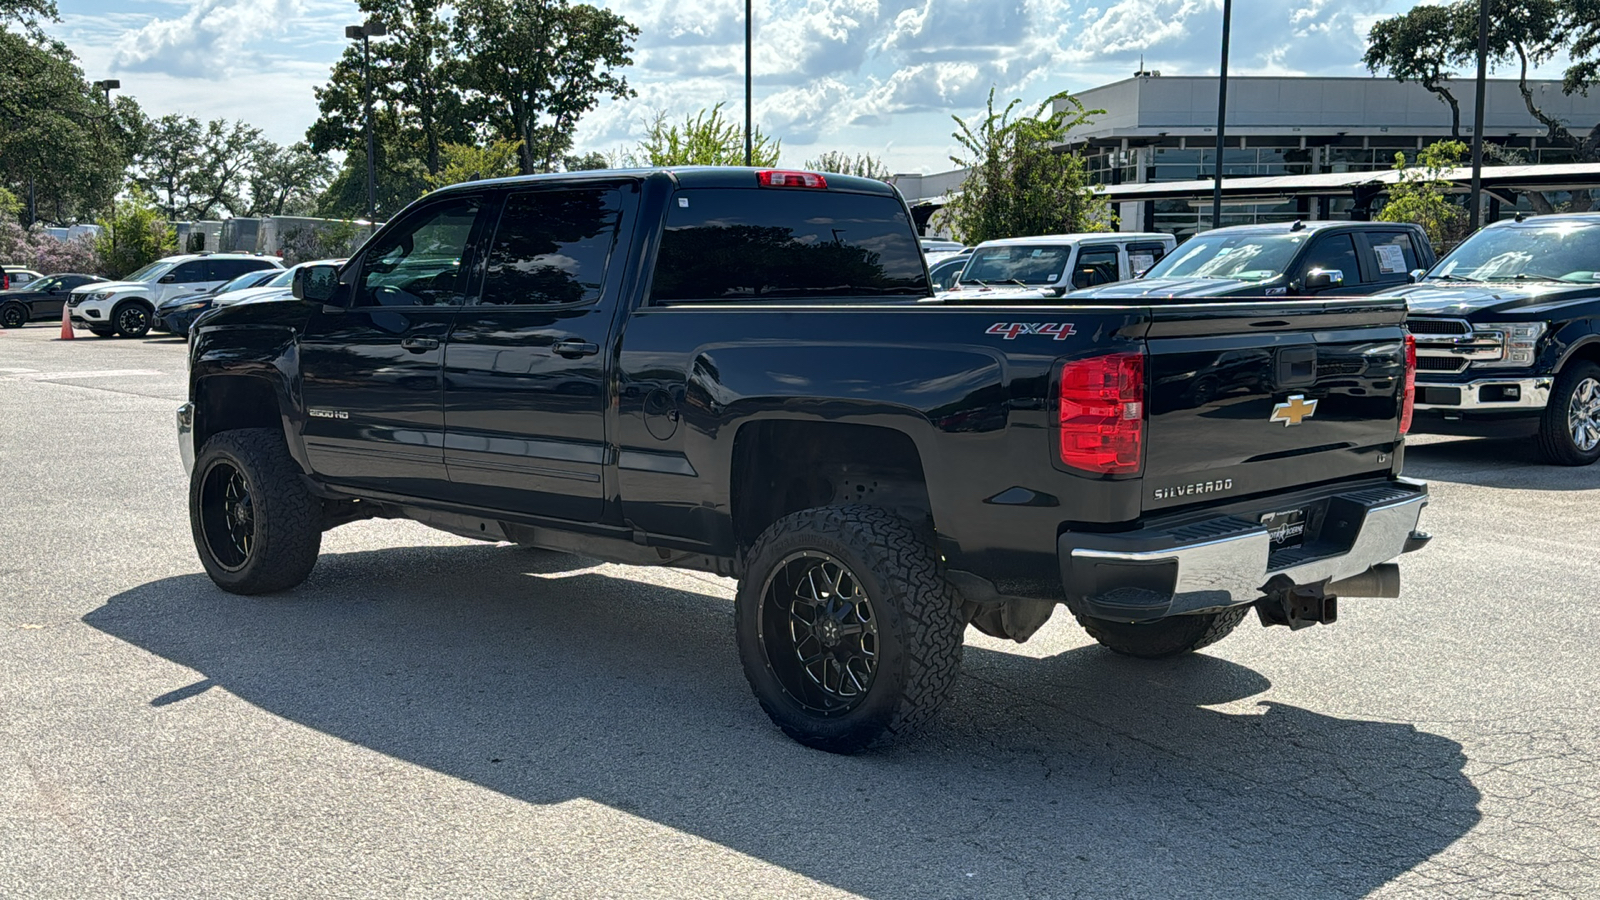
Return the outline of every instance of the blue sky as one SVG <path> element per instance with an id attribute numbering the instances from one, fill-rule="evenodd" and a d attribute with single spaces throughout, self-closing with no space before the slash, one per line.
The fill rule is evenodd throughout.
<path id="1" fill-rule="evenodd" d="M 784 140 L 784 162 L 794 164 L 827 149 L 874 153 L 898 173 L 950 169 L 952 114 L 968 117 L 981 108 L 990 85 L 998 85 L 998 96 L 1035 102 L 1058 90 L 1080 90 L 1129 76 L 1140 63 L 1168 74 L 1207 74 L 1216 72 L 1222 0 L 756 0 L 756 117 L 761 128 Z M 283 144 L 300 139 L 317 112 L 311 89 L 322 81 L 344 45 L 342 26 L 360 21 L 357 6 L 348 0 L 59 0 L 63 21 L 50 29 L 73 47 L 90 80 L 116 76 L 151 115 L 179 112 L 205 118 L 242 118 Z M 581 123 L 574 137 L 580 150 L 609 150 L 634 143 L 655 109 L 681 115 L 725 100 L 737 115 L 742 111 L 743 7 L 741 0 L 619 0 L 604 3 L 642 28 L 629 78 L 640 94 L 635 100 L 604 104 Z M 1408 0 L 1235 0 L 1231 73 L 1362 75 L 1363 36 L 1374 20 L 1416 5 Z M 1542 71 L 1556 75 L 1563 64 L 1558 59 Z"/>

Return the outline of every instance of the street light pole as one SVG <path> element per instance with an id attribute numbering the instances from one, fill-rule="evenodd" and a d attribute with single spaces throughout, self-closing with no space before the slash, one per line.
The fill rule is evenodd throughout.
<path id="1" fill-rule="evenodd" d="M 1216 134 L 1216 153 L 1212 207 L 1211 228 L 1220 227 L 1222 200 L 1223 158 L 1225 143 L 1225 130 L 1228 62 L 1231 25 L 1231 10 L 1232 0 L 1224 0 L 1221 45 L 1221 57 L 1219 78 L 1218 111 Z"/>
<path id="2" fill-rule="evenodd" d="M 347 39 L 360 39 L 362 43 L 362 54 L 364 85 L 364 126 L 366 142 L 367 168 L 367 217 L 369 221 L 376 221 L 375 148 L 372 107 L 372 85 L 370 61 L 370 37 L 386 36 L 386 27 L 381 21 L 372 20 L 363 25 L 347 26 L 345 32 Z"/>
<path id="3" fill-rule="evenodd" d="M 1474 132 L 1472 143 L 1472 160 L 1470 190 L 1469 228 L 1475 232 L 1481 224 L 1481 178 L 1486 108 L 1486 79 L 1488 44 L 1488 27 L 1489 21 L 1488 0 L 1479 0 L 1478 36 Z"/>
<path id="4" fill-rule="evenodd" d="M 748 167 L 753 165 L 752 63 L 752 0 L 745 0 L 745 97 L 744 164 Z"/>
<path id="5" fill-rule="evenodd" d="M 120 79 L 107 79 L 100 81 L 94 82 L 93 87 L 103 92 L 107 109 L 107 116 L 111 115 L 111 105 L 110 94 L 112 90 L 120 89 Z M 110 232 L 112 254 L 115 255 L 116 247 L 115 194 L 121 187 L 120 181 L 113 191 L 110 200 L 110 217 L 108 221 Z M 31 181 L 30 182 L 30 203 L 32 194 Z"/>

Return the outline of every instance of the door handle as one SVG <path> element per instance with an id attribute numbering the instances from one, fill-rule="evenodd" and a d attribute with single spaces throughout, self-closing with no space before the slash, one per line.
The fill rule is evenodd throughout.
<path id="1" fill-rule="evenodd" d="M 599 348 L 597 344 L 576 339 L 564 339 L 555 342 L 552 346 L 552 352 L 557 355 L 568 358 L 577 358 L 599 354 Z"/>
<path id="2" fill-rule="evenodd" d="M 438 339 L 430 337 L 421 337 L 414 336 L 403 338 L 400 343 L 402 347 L 412 352 L 418 353 L 438 348 L 440 343 Z"/>

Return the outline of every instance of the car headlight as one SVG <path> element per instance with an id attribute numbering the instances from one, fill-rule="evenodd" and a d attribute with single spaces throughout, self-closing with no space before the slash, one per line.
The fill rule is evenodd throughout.
<path id="1" fill-rule="evenodd" d="M 161 312 L 166 313 L 181 312 L 185 312 L 204 308 L 210 304 L 210 300 L 205 301 L 191 302 L 162 308 Z"/>
<path id="2" fill-rule="evenodd" d="M 1547 322 L 1521 322 L 1517 323 L 1485 323 L 1473 325 L 1476 332 L 1499 332 L 1503 337 L 1504 351 L 1500 360 L 1480 361 L 1475 364 L 1487 367 L 1528 367 L 1534 364 L 1538 342 L 1547 328 Z"/>
<path id="3" fill-rule="evenodd" d="M 112 292 L 92 292 L 94 293 L 89 293 L 85 299 L 93 302 L 102 301 L 112 296 Z"/>

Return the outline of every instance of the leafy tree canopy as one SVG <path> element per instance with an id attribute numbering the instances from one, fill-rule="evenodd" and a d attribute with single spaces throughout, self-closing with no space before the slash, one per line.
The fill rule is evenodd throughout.
<path id="1" fill-rule="evenodd" d="M 670 122 L 665 111 L 657 112 L 636 149 L 623 155 L 623 164 L 633 166 L 744 166 L 744 128 L 723 114 L 724 103 L 719 103 L 708 110 L 703 109 L 679 122 Z M 777 166 L 782 142 L 770 138 L 757 128 L 752 129 L 752 165 Z"/>
<path id="2" fill-rule="evenodd" d="M 833 172 L 883 180 L 888 179 L 891 173 L 880 158 L 867 154 L 852 155 L 837 151 L 828 151 L 814 158 L 808 159 L 802 164 L 804 169 L 823 172 Z"/>
<path id="3" fill-rule="evenodd" d="M 1402 172 L 1401 180 L 1390 188 L 1387 202 L 1376 218 L 1380 221 L 1413 223 L 1422 226 L 1434 246 L 1441 254 L 1465 237 L 1467 218 L 1466 211 L 1452 200 L 1453 185 L 1445 176 L 1446 171 L 1457 167 L 1468 152 L 1468 145 L 1458 140 L 1436 142 L 1423 149 L 1411 165 L 1403 152 L 1395 155 L 1395 168 Z"/>

